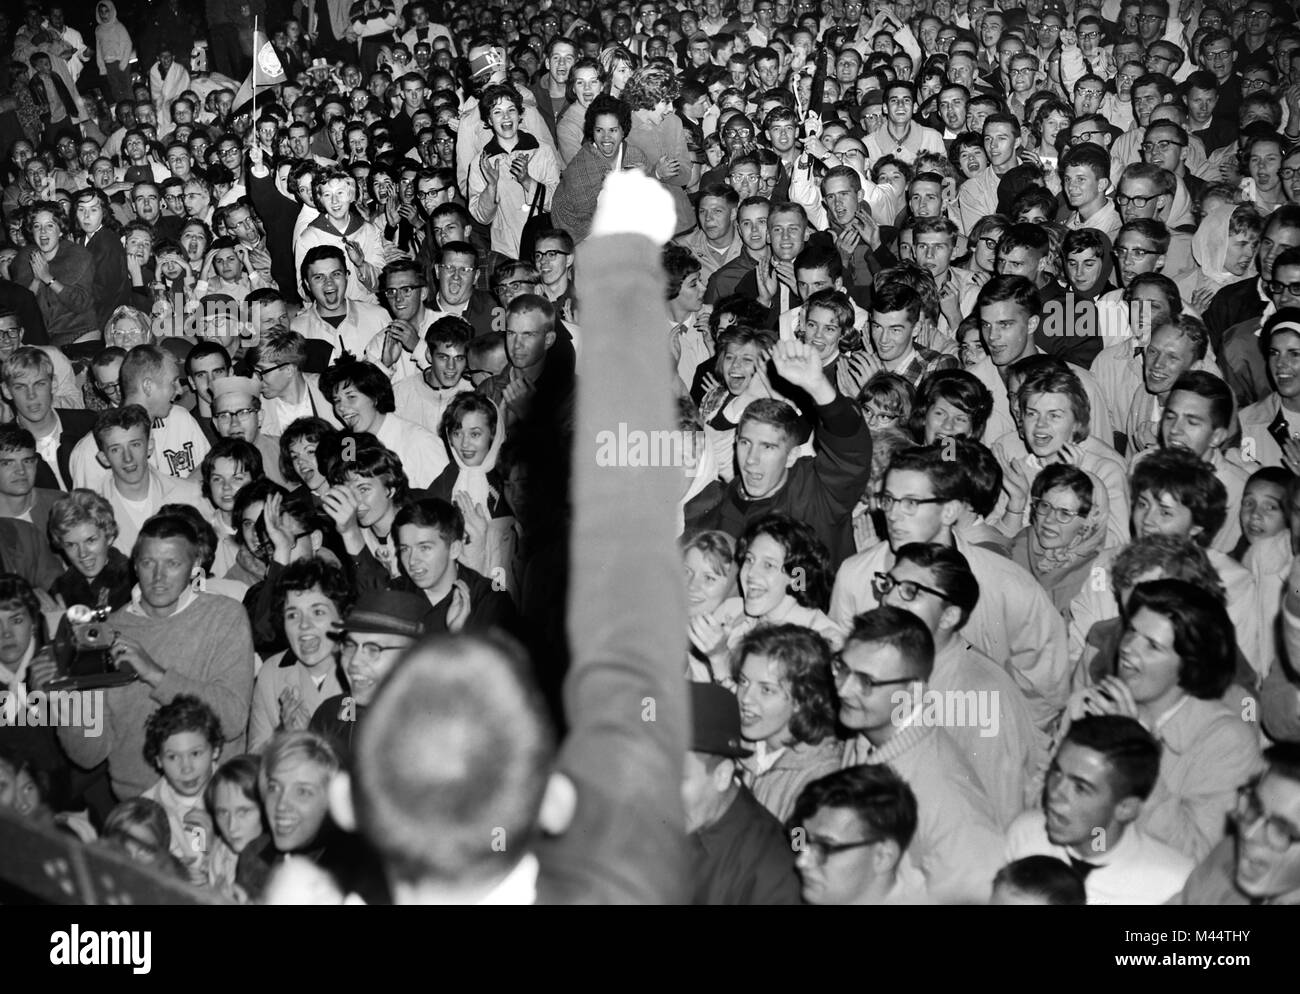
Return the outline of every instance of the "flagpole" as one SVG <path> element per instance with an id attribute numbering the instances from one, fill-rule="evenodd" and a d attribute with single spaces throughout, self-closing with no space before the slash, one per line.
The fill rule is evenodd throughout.
<path id="1" fill-rule="evenodd" d="M 254 28 L 252 44 L 253 54 L 252 77 L 252 131 L 255 142 L 258 140 L 257 131 L 256 98 L 256 75 L 258 59 L 257 42 L 257 15 L 254 15 Z"/>

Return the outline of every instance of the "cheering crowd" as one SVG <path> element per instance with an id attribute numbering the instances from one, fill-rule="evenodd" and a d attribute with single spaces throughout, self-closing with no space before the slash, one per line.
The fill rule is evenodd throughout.
<path id="1" fill-rule="evenodd" d="M 92 27 L 34 2 L 0 26 L 0 212 L 0 809 L 237 902 L 532 902 L 1193 904 L 1300 903 L 1300 486 L 1300 26 L 1288 0 L 1030 0 L 1000 9 L 988 0 L 509 0 L 505 2 L 209 0 L 201 18 L 175 1 L 134 11 L 100 0 Z M 98 695 L 102 722 L 53 721 L 59 694 Z"/>

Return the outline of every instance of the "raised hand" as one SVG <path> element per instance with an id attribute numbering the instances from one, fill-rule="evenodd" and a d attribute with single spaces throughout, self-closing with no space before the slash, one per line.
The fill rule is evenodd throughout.
<path id="1" fill-rule="evenodd" d="M 835 387 L 827 380 L 819 352 L 810 344 L 794 341 L 779 341 L 772 350 L 771 359 L 777 373 L 788 382 L 803 389 L 820 405 L 828 403 L 836 396 Z"/>

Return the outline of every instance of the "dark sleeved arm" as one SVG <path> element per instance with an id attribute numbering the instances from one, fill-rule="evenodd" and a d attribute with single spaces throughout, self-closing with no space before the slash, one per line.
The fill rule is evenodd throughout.
<path id="1" fill-rule="evenodd" d="M 680 469 L 601 466 L 595 456 L 605 431 L 659 431 L 673 424 L 669 365 L 664 359 L 661 329 L 665 325 L 664 283 L 658 246 L 640 235 L 616 235 L 591 238 L 579 248 L 579 266 L 602 291 L 584 302 L 584 335 L 573 459 L 573 520 L 568 621 L 573 657 L 564 695 L 571 731 L 561 752 L 561 768 L 577 784 L 579 812 L 596 803 L 606 808 L 604 831 L 563 840 L 579 848 L 588 896 L 600 902 L 685 903 L 691 894 L 680 787 L 689 720 L 681 663 L 687 649 L 683 591 L 674 539 L 674 510 L 683 490 Z M 614 378 L 600 372 L 619 365 L 632 375 Z"/>
<path id="2" fill-rule="evenodd" d="M 864 419 L 851 401 L 837 392 L 836 399 L 817 408 L 816 454 L 813 468 L 825 498 L 837 515 L 851 512 L 870 478 L 872 441 Z"/>

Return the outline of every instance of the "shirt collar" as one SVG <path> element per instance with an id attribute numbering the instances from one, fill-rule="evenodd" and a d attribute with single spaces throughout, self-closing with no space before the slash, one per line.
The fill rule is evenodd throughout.
<path id="1" fill-rule="evenodd" d="M 541 865 L 534 853 L 527 853 L 511 871 L 496 886 L 477 902 L 480 905 L 531 905 L 537 902 L 537 883 Z"/>

